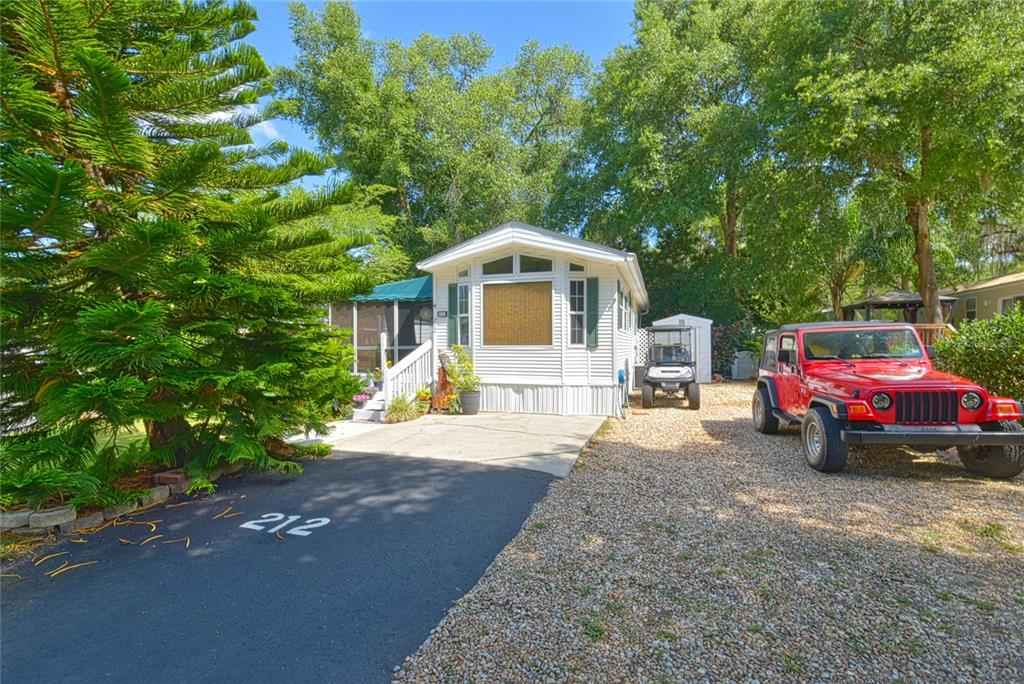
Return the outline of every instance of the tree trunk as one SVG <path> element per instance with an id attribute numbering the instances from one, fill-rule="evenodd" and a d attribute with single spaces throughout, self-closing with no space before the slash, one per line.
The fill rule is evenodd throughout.
<path id="1" fill-rule="evenodd" d="M 944 323 L 942 308 L 939 296 L 928 217 L 928 201 L 908 202 L 905 221 L 912 229 L 915 239 L 915 260 L 917 267 L 917 289 L 921 296 L 927 323 Z"/>
<path id="2" fill-rule="evenodd" d="M 145 421 L 146 431 L 150 446 L 153 450 L 169 447 L 174 456 L 174 466 L 179 467 L 183 466 L 187 457 L 192 440 L 190 432 L 190 424 L 182 417 L 176 416 L 169 419 L 160 421 Z"/>
<path id="3" fill-rule="evenodd" d="M 720 224 L 723 230 L 725 247 L 727 254 L 734 257 L 738 254 L 738 240 L 737 223 L 738 215 L 737 200 L 734 188 L 731 182 L 727 181 L 726 186 L 726 201 L 725 212 L 719 214 Z"/>
<path id="4" fill-rule="evenodd" d="M 835 320 L 840 321 L 844 320 L 844 314 L 842 305 L 843 297 L 845 290 L 845 282 L 834 282 L 831 288 L 831 303 Z"/>

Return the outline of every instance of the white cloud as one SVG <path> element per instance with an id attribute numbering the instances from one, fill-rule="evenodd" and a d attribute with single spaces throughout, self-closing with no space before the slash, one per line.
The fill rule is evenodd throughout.
<path id="1" fill-rule="evenodd" d="M 263 121 L 253 126 L 249 129 L 254 138 L 257 143 L 269 142 L 280 138 L 280 134 L 272 121 Z"/>

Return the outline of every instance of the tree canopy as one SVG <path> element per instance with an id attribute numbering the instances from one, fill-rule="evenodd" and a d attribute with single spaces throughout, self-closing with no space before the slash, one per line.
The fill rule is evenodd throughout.
<path id="1" fill-rule="evenodd" d="M 289 114 L 315 135 L 323 152 L 332 156 L 355 183 L 388 185 L 393 191 L 384 205 L 399 221 L 390 235 L 392 245 L 416 260 L 512 218 L 540 223 L 549 199 L 553 180 L 580 125 L 581 104 L 578 95 L 591 69 L 586 57 L 566 47 L 541 48 L 537 42 L 525 43 L 512 65 L 490 70 L 492 51 L 479 35 L 421 36 L 408 45 L 365 38 L 356 12 L 349 3 L 330 1 L 319 14 L 299 3 L 291 4 L 292 34 L 299 51 L 294 65 L 277 71 L 276 82 L 290 100 Z"/>

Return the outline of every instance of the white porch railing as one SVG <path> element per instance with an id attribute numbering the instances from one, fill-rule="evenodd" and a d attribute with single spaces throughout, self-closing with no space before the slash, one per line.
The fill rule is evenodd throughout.
<path id="1" fill-rule="evenodd" d="M 429 339 L 392 367 L 385 369 L 382 374 L 382 389 L 386 406 L 394 397 L 403 396 L 412 399 L 415 395 L 417 390 L 424 385 L 431 386 L 433 378 L 433 342 Z"/>

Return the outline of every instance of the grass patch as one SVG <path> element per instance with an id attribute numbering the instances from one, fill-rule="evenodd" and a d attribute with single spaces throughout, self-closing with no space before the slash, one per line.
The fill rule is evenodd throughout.
<path id="1" fill-rule="evenodd" d="M 753 549 L 742 554 L 742 558 L 748 562 L 760 565 L 771 565 L 774 561 L 774 557 L 771 551 L 768 549 L 757 548 L 759 549 Z"/>
<path id="2" fill-rule="evenodd" d="M 550 525 L 547 521 L 542 520 L 538 520 L 531 524 L 531 529 L 538 531 L 542 531 L 548 529 Z"/>
<path id="3" fill-rule="evenodd" d="M 625 604 L 617 601 L 609 600 L 605 602 L 604 607 L 606 611 L 614 615 L 620 615 L 624 613 L 626 609 Z"/>
<path id="4" fill-rule="evenodd" d="M 979 537 L 995 540 L 1002 539 L 1005 534 L 1005 526 L 1000 523 L 986 523 L 976 531 Z"/>
<path id="5" fill-rule="evenodd" d="M 802 671 L 802 664 L 798 656 L 787 654 L 782 654 L 782 662 L 784 670 L 789 674 L 799 675 Z"/>
<path id="6" fill-rule="evenodd" d="M 580 622 L 583 629 L 584 634 L 593 641 L 598 641 L 604 637 L 607 633 L 608 627 L 606 623 L 600 616 L 583 618 Z"/>
<path id="7" fill-rule="evenodd" d="M 672 631 L 663 629 L 659 633 L 659 637 L 663 640 L 671 643 L 675 643 L 679 640 L 679 636 Z"/>

